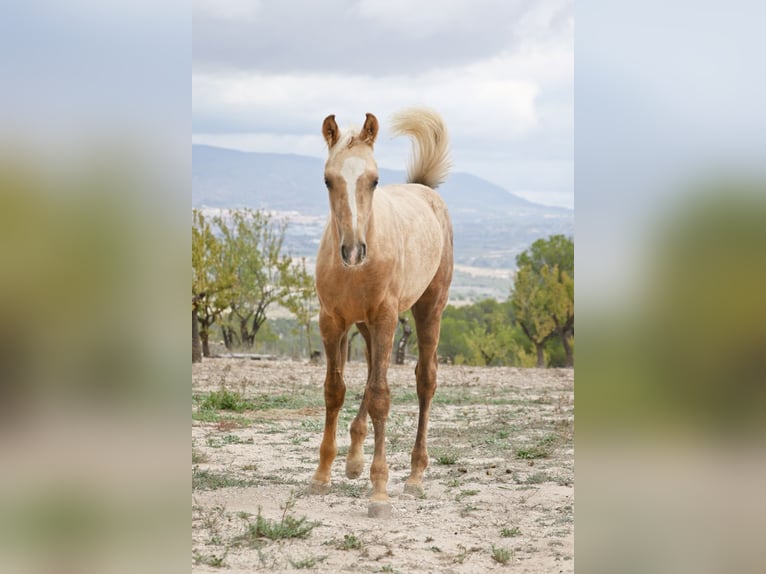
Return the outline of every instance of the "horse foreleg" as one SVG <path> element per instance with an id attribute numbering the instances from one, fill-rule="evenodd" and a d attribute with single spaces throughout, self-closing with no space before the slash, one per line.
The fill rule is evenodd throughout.
<path id="1" fill-rule="evenodd" d="M 386 422 L 390 407 L 390 392 L 387 380 L 387 372 L 392 350 L 393 340 L 398 318 L 394 308 L 393 312 L 382 312 L 371 327 L 371 360 L 370 375 L 365 392 L 364 401 L 373 425 L 374 433 L 374 452 L 370 472 L 372 487 L 372 493 L 368 507 L 368 516 L 383 518 L 390 516 L 391 510 L 387 489 L 389 473 L 385 453 L 385 438 Z"/>
<path id="2" fill-rule="evenodd" d="M 315 494 L 325 494 L 329 491 L 331 479 L 331 467 L 337 453 L 336 437 L 338 415 L 344 401 L 346 388 L 343 378 L 347 340 L 347 328 L 328 315 L 320 313 L 320 327 L 327 360 L 327 368 L 324 386 L 324 396 L 326 411 L 324 432 L 320 447 L 318 467 L 310 484 L 309 491 Z"/>
<path id="3" fill-rule="evenodd" d="M 368 427 L 368 415 L 366 401 L 366 386 L 365 393 L 361 402 L 359 410 L 352 422 L 349 429 L 351 441 L 346 461 L 346 476 L 351 479 L 358 478 L 362 473 L 364 466 L 364 459 L 363 444 L 367 435 Z M 370 355 L 371 343 L 371 338 L 369 330 L 364 323 L 357 323 L 357 328 L 362 335 L 365 341 L 365 352 L 368 369 L 368 373 L 367 384 L 369 384 L 372 364 Z"/>

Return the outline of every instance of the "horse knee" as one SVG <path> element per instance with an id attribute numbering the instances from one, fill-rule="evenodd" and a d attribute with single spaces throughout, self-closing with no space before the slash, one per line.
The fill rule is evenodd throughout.
<path id="1" fill-rule="evenodd" d="M 343 405 L 345 397 L 346 386 L 342 379 L 334 381 L 329 381 L 325 383 L 324 394 L 325 405 L 328 410 L 339 410 Z"/>
<path id="2" fill-rule="evenodd" d="M 387 418 L 390 407 L 390 393 L 388 388 L 380 389 L 376 392 L 372 393 L 367 404 L 367 410 L 374 425 L 379 421 L 383 421 Z"/>

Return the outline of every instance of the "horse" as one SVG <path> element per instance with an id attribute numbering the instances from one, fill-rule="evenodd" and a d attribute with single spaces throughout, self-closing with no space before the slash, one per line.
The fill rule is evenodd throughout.
<path id="1" fill-rule="evenodd" d="M 404 487 L 404 495 L 423 496 L 423 475 L 428 464 L 427 431 L 431 401 L 436 390 L 437 351 L 442 313 L 447 303 L 453 271 L 453 230 L 447 206 L 434 189 L 446 179 L 450 168 L 447 130 L 441 117 L 434 111 L 415 107 L 395 114 L 392 121 L 393 134 L 410 136 L 413 154 L 407 169 L 407 184 L 378 185 L 378 169 L 372 150 L 380 127 L 376 116 L 367 112 L 362 129 L 339 130 L 333 114 L 323 119 L 322 134 L 329 150 L 323 176 L 329 196 L 330 214 L 318 249 L 315 279 L 320 306 L 319 326 L 326 357 L 326 375 L 324 383 L 325 423 L 319 453 L 319 462 L 308 489 L 311 494 L 326 494 L 330 489 L 331 467 L 337 453 L 336 438 L 338 414 L 345 397 L 344 368 L 347 356 L 348 330 L 355 324 L 366 342 L 367 381 L 359 409 L 350 426 L 350 443 L 345 470 L 347 478 L 359 478 L 364 468 L 363 445 L 371 418 L 374 432 L 374 449 L 370 472 L 372 491 L 368 506 L 368 517 L 390 518 L 392 510 L 387 488 L 389 474 L 385 449 L 386 423 L 390 407 L 390 392 L 387 375 L 399 314 L 411 308 L 415 322 L 419 351 L 415 374 L 419 408 L 417 432 L 411 456 L 411 470 Z"/>

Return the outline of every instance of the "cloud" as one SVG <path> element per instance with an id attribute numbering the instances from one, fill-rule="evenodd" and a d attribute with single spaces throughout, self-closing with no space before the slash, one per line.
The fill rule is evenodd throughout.
<path id="1" fill-rule="evenodd" d="M 208 18 L 214 20 L 227 22 L 250 23 L 255 22 L 261 13 L 262 4 L 257 0 L 193 0 L 193 15 L 201 19 Z"/>
<path id="2" fill-rule="evenodd" d="M 206 0 L 193 14 L 193 52 L 195 69 L 222 67 L 265 71 L 362 73 L 378 75 L 416 74 L 451 65 L 462 65 L 489 57 L 502 51 L 513 51 L 523 46 L 527 38 L 562 38 L 571 44 L 571 0 L 433 0 L 413 2 L 400 0 L 324 0 L 320 2 L 270 2 L 257 4 L 257 18 L 223 18 L 219 13 L 231 3 L 237 8 L 241 2 L 230 0 L 224 3 Z"/>
<path id="3" fill-rule="evenodd" d="M 489 178 L 507 188 L 527 192 L 572 193 L 573 90 L 573 17 L 571 0 L 426 0 L 415 3 L 402 0 L 328 0 L 321 2 L 263 2 L 249 21 L 221 16 L 218 3 L 194 10 L 193 141 L 239 149 L 323 156 L 325 149 L 318 132 L 324 116 L 336 113 L 339 125 L 360 124 L 368 111 L 379 116 L 383 130 L 376 153 L 382 166 L 400 168 L 408 153 L 409 143 L 401 138 L 391 140 L 386 130 L 389 118 L 397 109 L 420 104 L 439 110 L 449 127 L 456 167 Z"/>

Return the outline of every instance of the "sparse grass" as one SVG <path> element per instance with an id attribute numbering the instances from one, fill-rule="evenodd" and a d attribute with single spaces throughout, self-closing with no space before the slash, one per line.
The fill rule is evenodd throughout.
<path id="1" fill-rule="evenodd" d="M 317 419 L 318 420 L 303 419 L 300 424 L 300 430 L 307 432 L 321 432 L 324 427 L 324 421 Z"/>
<path id="2" fill-rule="evenodd" d="M 217 506 L 207 509 L 197 504 L 196 499 L 193 508 L 193 516 L 195 516 L 203 529 L 207 530 L 209 537 L 209 543 L 213 545 L 222 545 L 221 534 L 221 523 L 225 516 L 225 506 Z"/>
<path id="3" fill-rule="evenodd" d="M 491 405 L 495 406 L 508 405 L 525 405 L 532 404 L 532 401 L 515 397 L 504 396 L 497 394 L 493 396 L 489 397 L 485 394 L 477 392 L 472 392 L 460 387 L 445 387 L 438 389 L 432 400 L 432 405 Z M 408 391 L 395 394 L 392 394 L 392 405 L 418 405 L 418 399 L 416 391 Z"/>
<path id="4" fill-rule="evenodd" d="M 456 501 L 460 501 L 464 498 L 477 495 L 481 491 L 474 489 L 464 489 L 466 490 L 461 490 L 457 496 L 455 498 Z"/>
<path id="5" fill-rule="evenodd" d="M 324 403 L 322 396 L 318 394 L 314 396 L 303 393 L 260 394 L 250 399 L 245 398 L 240 392 L 227 389 L 223 387 L 219 390 L 210 392 L 205 396 L 194 395 L 194 400 L 199 404 L 197 412 L 199 417 L 208 417 L 211 422 L 215 422 L 211 413 L 218 411 L 229 411 L 240 413 L 247 411 L 278 409 L 296 409 L 311 406 L 320 406 Z"/>
<path id="6" fill-rule="evenodd" d="M 192 470 L 192 490 L 214 490 L 231 487 L 244 487 L 257 485 L 258 481 L 250 479 L 243 479 L 213 472 L 214 471 L 200 469 L 195 466 Z"/>
<path id="7" fill-rule="evenodd" d="M 466 504 L 461 509 L 459 514 L 463 518 L 467 516 L 472 512 L 478 510 L 478 506 L 471 504 Z"/>
<path id="8" fill-rule="evenodd" d="M 288 393 L 286 394 L 273 395 L 267 394 L 261 394 L 253 398 L 251 402 L 253 410 L 288 409 L 297 409 L 307 407 L 316 407 L 323 406 L 324 402 L 323 396 L 318 393 L 311 395 L 304 393 Z"/>
<path id="9" fill-rule="evenodd" d="M 307 517 L 296 518 L 288 513 L 295 505 L 294 493 L 291 493 L 290 499 L 282 506 L 283 512 L 280 522 L 263 517 L 260 506 L 254 523 L 246 520 L 246 530 L 236 541 L 247 541 L 252 547 L 260 539 L 278 540 L 298 538 L 300 539 L 307 538 L 315 527 L 320 526 L 319 522 L 308 521 Z"/>
<path id="10" fill-rule="evenodd" d="M 517 459 L 530 460 L 541 458 L 548 458 L 553 452 L 560 441 L 560 438 L 554 434 L 548 434 L 534 444 L 517 448 L 515 452 Z"/>
<path id="11" fill-rule="evenodd" d="M 248 439 L 243 439 L 237 435 L 227 434 L 220 438 L 212 437 L 208 437 L 206 441 L 207 446 L 213 448 L 219 448 L 225 445 L 248 444 L 254 444 L 254 440 L 252 437 Z"/>
<path id="12" fill-rule="evenodd" d="M 337 493 L 346 496 L 354 498 L 362 498 L 366 494 L 368 487 L 366 483 L 361 483 L 339 482 L 334 487 Z"/>
<path id="13" fill-rule="evenodd" d="M 294 445 L 299 445 L 310 440 L 312 438 L 311 437 L 305 434 L 301 434 L 297 433 L 290 438 L 290 443 Z"/>
<path id="14" fill-rule="evenodd" d="M 289 560 L 290 564 L 297 569 L 313 568 L 320 562 L 326 560 L 327 556 L 319 556 L 317 557 L 310 557 L 295 561 L 293 560 Z"/>
<path id="15" fill-rule="evenodd" d="M 437 462 L 442 465 L 453 465 L 457 463 L 459 459 L 458 453 L 450 452 L 441 452 L 435 455 L 436 461 Z"/>
<path id="16" fill-rule="evenodd" d="M 492 558 L 497 562 L 504 565 L 512 558 L 512 552 L 506 548 L 499 548 L 492 545 L 491 549 L 492 553 Z"/>
<path id="17" fill-rule="evenodd" d="M 517 525 L 511 528 L 505 527 L 500 530 L 500 536 L 508 538 L 509 537 L 517 537 L 521 535 L 520 529 Z"/>
<path id="18" fill-rule="evenodd" d="M 253 403 L 247 400 L 238 392 L 229 390 L 224 387 L 219 390 L 210 392 L 199 404 L 199 410 L 205 410 L 209 411 L 224 410 L 233 411 L 239 413 L 253 409 Z"/>
<path id="19" fill-rule="evenodd" d="M 526 484 L 541 484 L 546 482 L 550 479 L 547 473 L 542 471 L 538 471 L 528 476 L 525 481 Z"/>
<path id="20" fill-rule="evenodd" d="M 338 548 L 344 550 L 360 550 L 362 547 L 362 543 L 360 539 L 356 536 L 352 534 L 345 534 L 343 541 L 339 543 Z"/>
<path id="21" fill-rule="evenodd" d="M 226 566 L 225 560 L 228 550 L 221 555 L 212 554 L 204 555 L 198 552 L 199 551 L 194 551 L 192 557 L 196 565 L 197 564 L 203 564 L 209 566 L 218 568 Z"/>
<path id="22" fill-rule="evenodd" d="M 217 423 L 220 430 L 231 430 L 234 428 L 241 428 L 249 426 L 253 421 L 243 416 L 222 414 L 214 410 L 199 408 L 192 412 L 192 420 L 203 422 Z"/>
<path id="23" fill-rule="evenodd" d="M 199 451 L 193 448 L 192 451 L 192 464 L 198 464 L 208 462 L 209 458 L 206 454 Z"/>
<path id="24" fill-rule="evenodd" d="M 259 511 L 254 523 L 248 523 L 246 531 L 242 538 L 248 541 L 253 541 L 257 539 L 264 538 L 271 540 L 278 540 L 296 538 L 307 538 L 311 532 L 320 523 L 314 522 L 308 522 L 305 516 L 298 519 L 291 516 L 285 516 L 279 522 L 269 519 L 264 518 Z"/>

